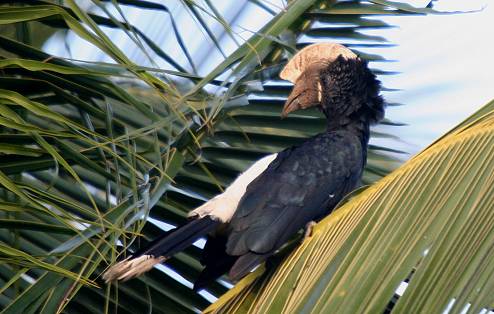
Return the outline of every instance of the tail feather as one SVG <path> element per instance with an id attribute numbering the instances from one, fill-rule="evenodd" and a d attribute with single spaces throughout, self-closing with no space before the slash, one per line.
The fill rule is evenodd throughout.
<path id="1" fill-rule="evenodd" d="M 207 241 L 202 253 L 201 262 L 205 267 L 196 279 L 194 283 L 194 291 L 198 291 L 204 288 L 227 272 L 228 272 L 239 256 L 231 256 L 226 253 L 226 248 L 227 236 L 219 234 L 214 235 L 216 236 L 208 236 Z"/>
<path id="2" fill-rule="evenodd" d="M 217 264 L 208 266 L 205 267 L 197 278 L 194 283 L 193 290 L 197 292 L 202 289 L 205 288 L 224 274 L 230 269 L 235 262 L 237 258 L 236 256 L 226 256 L 219 260 Z"/>
<path id="3" fill-rule="evenodd" d="M 188 223 L 173 230 L 169 233 L 155 241 L 148 247 L 138 252 L 139 255 L 148 255 L 169 257 L 193 244 L 197 240 L 216 228 L 221 223 L 218 221 L 213 219 L 209 216 L 204 216 L 206 217 L 189 221 Z"/>
<path id="4" fill-rule="evenodd" d="M 233 266 L 229 272 L 229 277 L 233 282 L 237 281 L 245 276 L 250 272 L 257 266 L 262 263 L 265 259 L 269 257 L 270 254 L 257 254 L 253 252 L 249 252 L 244 255 L 240 256 L 235 262 Z"/>
<path id="5" fill-rule="evenodd" d="M 148 255 L 141 255 L 140 257 L 134 258 L 129 257 L 119 262 L 111 267 L 103 274 L 103 278 L 107 283 L 120 280 L 124 282 L 130 279 L 138 276 L 150 270 L 153 266 L 167 259 L 161 256 L 156 258 L 152 256 Z"/>
<path id="6" fill-rule="evenodd" d="M 214 220 L 211 217 L 207 216 L 199 219 L 193 220 L 182 226 L 177 228 L 154 241 L 147 247 L 137 252 L 132 256 L 124 260 L 119 262 L 108 269 L 103 275 L 103 279 L 107 282 L 120 280 L 125 281 L 138 276 L 145 272 L 149 271 L 153 266 L 164 261 L 175 254 L 191 245 L 198 239 L 215 229 L 221 222 Z"/>

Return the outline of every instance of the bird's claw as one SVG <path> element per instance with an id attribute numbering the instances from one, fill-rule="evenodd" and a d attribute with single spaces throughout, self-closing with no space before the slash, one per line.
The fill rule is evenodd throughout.
<path id="1" fill-rule="evenodd" d="M 313 234 L 313 228 L 317 223 L 314 221 L 310 221 L 306 224 L 303 240 L 304 240 L 312 236 Z"/>

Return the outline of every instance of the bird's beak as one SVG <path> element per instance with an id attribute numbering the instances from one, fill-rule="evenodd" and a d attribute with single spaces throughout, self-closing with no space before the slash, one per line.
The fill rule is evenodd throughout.
<path id="1" fill-rule="evenodd" d="M 294 111 L 301 109 L 306 109 L 320 104 L 322 100 L 322 88 L 319 80 L 317 79 L 314 81 L 299 81 L 296 83 L 283 108 L 281 115 L 282 118 L 286 118 L 288 114 Z"/>
<path id="2" fill-rule="evenodd" d="M 290 95 L 285 104 L 282 111 L 281 116 L 282 118 L 286 118 L 288 115 L 290 113 L 297 110 L 301 109 L 299 98 L 297 98 L 301 95 L 296 95 L 294 96 Z"/>
<path id="3" fill-rule="evenodd" d="M 293 103 L 289 103 L 285 104 L 285 105 L 281 114 L 281 118 L 283 119 L 287 117 L 289 113 L 290 113 L 299 109 L 300 109 L 300 106 L 295 102 L 291 102 Z"/>

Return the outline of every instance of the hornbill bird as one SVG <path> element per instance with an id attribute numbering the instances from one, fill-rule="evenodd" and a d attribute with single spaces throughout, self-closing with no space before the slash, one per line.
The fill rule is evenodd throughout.
<path id="1" fill-rule="evenodd" d="M 201 262 L 206 266 L 195 283 L 194 289 L 200 289 L 227 272 L 233 281 L 240 279 L 275 252 L 299 231 L 310 226 L 331 212 L 341 199 L 358 185 L 366 162 L 370 125 L 382 119 L 384 115 L 384 103 L 380 94 L 380 83 L 369 69 L 366 61 L 361 59 L 349 49 L 339 44 L 324 43 L 307 46 L 293 57 L 279 76 L 294 83 L 294 87 L 285 104 L 282 113 L 283 117 L 296 110 L 317 106 L 327 118 L 327 131 L 310 138 L 301 144 L 262 158 L 241 175 L 222 193 L 191 212 L 189 221 L 154 241 L 147 247 L 109 268 L 102 277 L 107 281 L 126 280 L 139 275 L 187 247 L 203 236 L 208 236 Z"/>

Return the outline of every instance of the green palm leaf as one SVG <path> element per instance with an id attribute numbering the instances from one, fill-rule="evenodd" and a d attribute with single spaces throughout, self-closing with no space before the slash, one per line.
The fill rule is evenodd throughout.
<path id="1" fill-rule="evenodd" d="M 291 87 L 278 81 L 277 74 L 288 57 L 305 44 L 294 44 L 297 37 L 305 35 L 312 40 L 366 40 L 370 46 L 386 46 L 382 38 L 363 35 L 362 29 L 390 27 L 379 20 L 363 18 L 367 15 L 428 13 L 393 2 L 323 2 L 295 0 L 206 75 L 200 76 L 176 62 L 166 50 L 137 28 L 113 15 L 104 2 L 94 1 L 104 11 L 88 12 L 72 0 L 61 6 L 58 1 L 13 1 L 0 7 L 0 30 L 15 29 L 13 33 L 0 37 L 0 85 L 0 185 L 1 226 L 0 239 L 2 247 L 0 269 L 0 306 L 6 313 L 107 312 L 139 313 L 145 311 L 169 313 L 193 312 L 207 307 L 210 302 L 191 290 L 178 276 L 192 282 L 201 270 L 199 248 L 193 246 L 166 263 L 176 273 L 167 273 L 156 269 L 136 280 L 116 286 L 105 286 L 98 277 L 102 271 L 119 256 L 146 244 L 162 231 L 160 222 L 175 225 L 183 223 L 187 212 L 219 192 L 257 158 L 295 144 L 325 127 L 322 118 L 316 111 L 308 111 L 283 120 L 278 119 L 281 106 Z M 28 44 L 55 30 L 69 30 L 113 60 L 114 64 L 76 61 L 54 57 Z M 105 26 L 120 30 L 148 55 L 153 54 L 171 64 L 172 70 L 141 66 L 132 61 L 104 31 Z M 397 153 L 393 148 L 373 145 L 370 152 L 363 183 L 371 183 L 390 172 L 399 164 L 389 153 Z M 124 5 L 160 12 L 172 18 L 172 29 L 181 50 L 192 69 L 196 66 L 169 9 L 163 5 L 142 1 L 110 1 L 119 13 Z M 200 20 L 208 11 L 229 36 L 234 36 L 233 30 L 209 0 L 206 6 L 187 0 L 186 7 Z M 353 26 L 336 29 L 311 26 L 315 21 Z M 207 291 L 219 297 L 227 291 L 224 285 L 215 283 Z M 216 45 L 221 45 L 212 31 L 204 30 Z M 361 54 L 369 60 L 383 60 L 381 56 Z M 373 137 L 393 137 L 374 130 Z M 212 85 L 220 89 L 219 93 L 208 92 Z M 100 286 L 96 288 L 86 285 L 93 282 Z M 265 8 L 265 3 L 252 1 Z"/>

